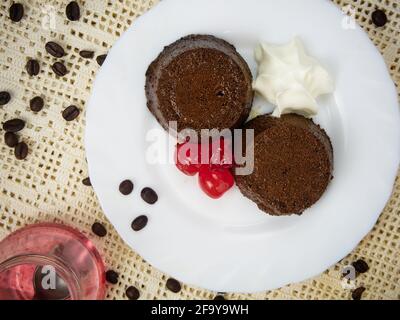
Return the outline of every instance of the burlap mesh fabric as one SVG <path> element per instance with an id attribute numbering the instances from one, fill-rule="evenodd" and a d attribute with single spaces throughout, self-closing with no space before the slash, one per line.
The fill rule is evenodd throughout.
<path id="1" fill-rule="evenodd" d="M 134 21 L 137 17 L 156 4 L 157 0 L 80 0 L 81 19 L 74 23 L 65 18 L 66 0 L 19 0 L 25 7 L 25 17 L 18 23 L 13 23 L 8 17 L 8 9 L 13 1 L 6 0 L 0 3 L 0 91 L 9 91 L 12 96 L 11 103 L 0 108 L 0 122 L 17 117 L 26 120 L 27 126 L 20 134 L 21 140 L 27 142 L 30 151 L 26 161 L 15 160 L 12 149 L 6 146 L 1 131 L 0 154 L 0 238 L 25 225 L 40 221 L 59 221 L 79 228 L 94 242 L 101 252 L 108 268 L 118 271 L 120 276 L 118 285 L 108 285 L 107 299 L 125 299 L 125 289 L 132 284 L 140 290 L 142 299 L 212 299 L 217 293 L 186 285 L 177 295 L 167 290 L 165 284 L 169 277 L 147 263 L 124 243 L 104 216 L 92 188 L 83 185 L 81 181 L 87 176 L 84 142 L 85 108 L 96 73 L 99 67 L 95 59 L 82 59 L 78 52 L 83 49 L 94 50 L 96 56 L 106 53 L 115 41 Z M 341 271 L 343 267 L 360 257 L 369 263 L 370 271 L 357 277 L 357 285 L 366 287 L 363 299 L 400 299 L 400 182 L 397 178 L 392 196 L 374 229 L 349 256 L 322 274 L 313 279 L 276 290 L 249 295 L 243 294 L 225 294 L 226 299 L 350 299 L 351 291 L 343 288 L 341 284 Z M 349 12 L 354 12 L 357 20 L 382 53 L 397 87 L 400 83 L 400 2 L 396 0 L 335 0 L 336 4 Z M 61 59 L 52 58 L 44 49 L 46 42 L 52 40 L 61 43 L 68 54 Z M 371 14 L 375 7 L 385 9 L 389 21 L 384 28 L 376 28 L 371 21 Z M 77 120 L 67 123 L 60 114 L 68 105 L 77 105 L 82 112 Z M 27 58 L 35 58 L 40 62 L 41 70 L 38 76 L 30 78 L 25 69 Z M 45 99 L 45 109 L 35 114 L 29 108 L 29 100 L 38 94 Z M 56 77 L 50 67 L 56 60 L 64 61 L 70 73 L 63 77 Z M 90 230 L 94 221 L 100 221 L 108 228 L 108 235 L 103 238 L 95 237 Z"/>

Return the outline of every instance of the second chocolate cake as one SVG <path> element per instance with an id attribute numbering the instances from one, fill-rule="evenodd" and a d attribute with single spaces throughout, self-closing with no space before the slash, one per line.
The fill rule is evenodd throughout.
<path id="1" fill-rule="evenodd" d="M 252 76 L 247 64 L 232 45 L 221 39 L 208 35 L 189 35 L 164 48 L 160 55 L 151 64 L 146 73 L 146 83 L 145 88 L 148 108 L 164 128 L 168 129 L 169 121 L 177 121 L 178 131 L 190 128 L 196 130 L 199 134 L 201 129 L 231 129 L 240 127 L 248 117 L 253 99 L 252 82 Z"/>
<path id="2" fill-rule="evenodd" d="M 294 114 L 290 114 L 277 118 L 265 115 L 256 118 L 245 125 L 246 129 L 254 129 L 254 171 L 250 175 L 236 176 L 236 183 L 243 194 L 255 202 L 261 210 L 273 215 L 279 215 L 300 214 L 320 199 L 332 178 L 333 164 L 333 149 L 329 138 L 323 129 L 322 129 L 311 120 Z"/>

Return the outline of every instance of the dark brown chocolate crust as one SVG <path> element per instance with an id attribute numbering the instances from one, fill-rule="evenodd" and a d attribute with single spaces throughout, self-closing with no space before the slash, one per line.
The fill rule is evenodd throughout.
<path id="1" fill-rule="evenodd" d="M 164 129 L 168 129 L 169 121 L 177 121 L 179 131 L 189 128 L 194 129 L 199 133 L 201 129 L 229 129 L 238 128 L 247 120 L 253 100 L 252 75 L 246 62 L 238 53 L 234 46 L 223 40 L 209 35 L 189 35 L 164 48 L 160 55 L 150 65 L 146 73 L 146 82 L 145 89 L 148 108 Z"/>
<path id="2" fill-rule="evenodd" d="M 332 178 L 333 164 L 333 149 L 329 138 L 323 129 L 322 129 L 311 120 L 298 115 L 291 114 L 276 118 L 266 115 L 258 117 L 247 123 L 243 128 L 254 129 L 254 170 L 252 174 L 245 176 L 235 176 L 237 185 L 243 194 L 255 202 L 261 210 L 272 215 L 281 215 L 300 214 L 320 199 Z"/>

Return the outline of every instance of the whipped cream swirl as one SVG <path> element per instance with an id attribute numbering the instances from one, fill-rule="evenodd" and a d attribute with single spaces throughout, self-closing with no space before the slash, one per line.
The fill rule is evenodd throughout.
<path id="1" fill-rule="evenodd" d="M 258 64 L 258 75 L 253 84 L 253 89 L 262 96 L 269 102 L 276 106 L 272 116 L 279 117 L 284 114 L 291 113 L 295 113 L 300 114 L 306 117 L 312 117 L 318 113 L 318 106 L 315 98 L 321 95 L 334 92 L 334 84 L 332 79 L 326 69 L 322 67 L 318 61 L 307 54 L 303 45 L 300 39 L 296 37 L 289 43 L 281 46 L 262 43 L 255 50 L 255 57 Z"/>

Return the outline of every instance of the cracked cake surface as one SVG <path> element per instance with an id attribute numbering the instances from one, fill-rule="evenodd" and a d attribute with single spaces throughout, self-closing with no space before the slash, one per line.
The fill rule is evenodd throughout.
<path id="1" fill-rule="evenodd" d="M 243 128 L 254 129 L 254 170 L 251 174 L 235 177 L 237 185 L 244 195 L 255 202 L 260 209 L 271 215 L 279 215 L 302 214 L 304 210 L 310 207 L 321 198 L 332 178 L 333 164 L 333 149 L 329 138 L 325 131 L 311 120 L 295 114 L 290 114 L 277 118 L 267 115 L 260 116 L 247 123 Z"/>
<path id="2" fill-rule="evenodd" d="M 200 129 L 232 129 L 240 127 L 247 120 L 253 100 L 252 75 L 247 64 L 232 45 L 224 40 L 208 35 L 189 35 L 178 40 L 165 48 L 160 54 L 150 65 L 146 73 L 146 82 L 145 89 L 148 108 L 163 128 L 167 130 L 170 121 L 177 121 L 178 131 L 190 128 L 200 133 Z"/>

